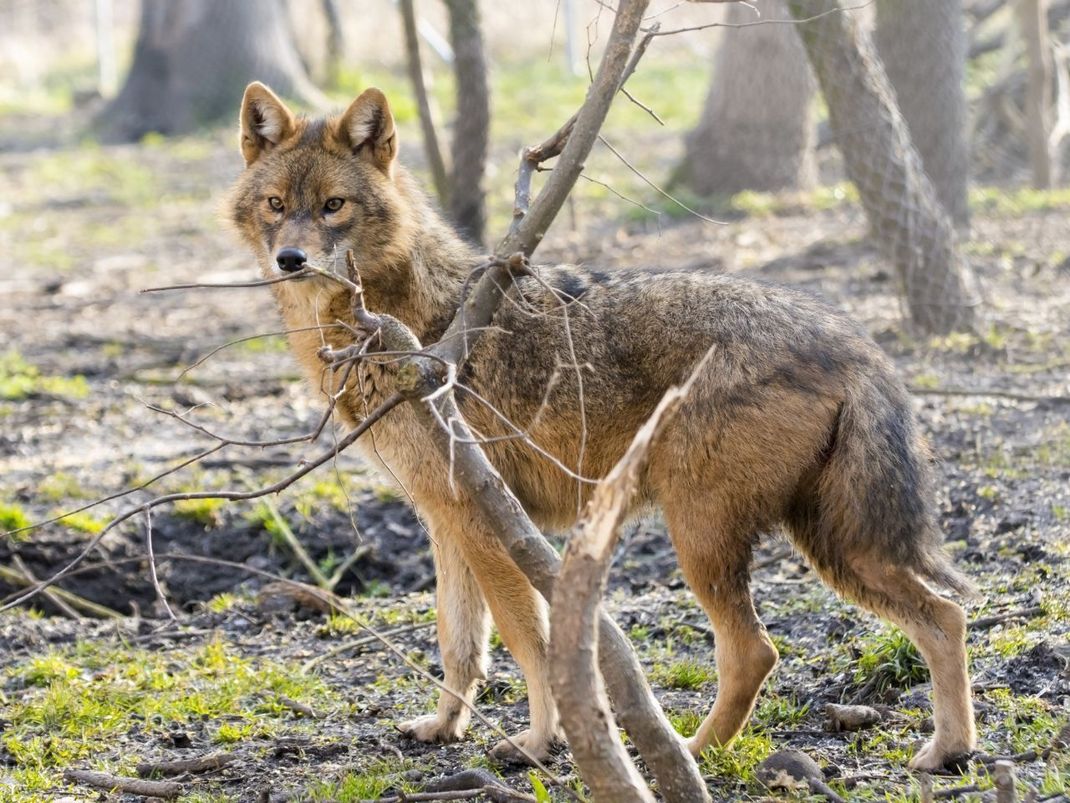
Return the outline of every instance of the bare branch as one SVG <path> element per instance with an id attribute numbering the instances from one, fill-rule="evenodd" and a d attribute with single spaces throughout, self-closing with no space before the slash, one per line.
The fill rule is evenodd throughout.
<path id="1" fill-rule="evenodd" d="M 81 563 L 102 540 L 109 533 L 120 524 L 139 514 L 171 502 L 192 499 L 210 499 L 245 500 L 257 498 L 281 491 L 323 464 L 348 447 L 392 410 L 405 400 L 405 396 L 396 392 L 387 399 L 331 449 L 325 451 L 273 485 L 253 491 L 242 492 L 232 491 L 221 491 L 176 493 L 159 497 L 118 515 L 86 544 L 80 552 L 60 570 L 47 579 L 38 583 L 25 592 L 9 596 L 0 606 L 0 612 L 16 606 L 48 588 L 68 574 Z"/>
<path id="2" fill-rule="evenodd" d="M 567 598 L 555 597 L 551 610 L 550 666 L 553 689 L 575 761 L 596 800 L 654 800 L 622 746 L 598 668 L 598 617 L 612 552 L 618 540 L 620 524 L 626 514 L 651 444 L 689 393 L 713 351 L 712 347 L 682 387 L 668 390 L 648 420 L 636 433 L 628 450 L 595 490 L 583 521 L 568 543 L 559 573 L 558 587 L 568 588 Z"/>

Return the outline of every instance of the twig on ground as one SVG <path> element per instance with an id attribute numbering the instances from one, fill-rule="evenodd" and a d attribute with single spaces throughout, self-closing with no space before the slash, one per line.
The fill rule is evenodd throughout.
<path id="1" fill-rule="evenodd" d="M 284 707 L 311 719 L 320 719 L 321 715 L 309 706 L 299 702 L 285 695 L 279 694 L 275 698 L 278 703 Z"/>
<path id="2" fill-rule="evenodd" d="M 982 791 L 981 787 L 976 784 L 972 784 L 935 791 L 932 796 L 935 799 L 949 799 L 970 794 L 974 794 Z"/>
<path id="3" fill-rule="evenodd" d="M 55 593 L 56 589 L 47 589 L 44 593 L 45 598 L 63 613 L 71 619 L 83 619 L 82 615 L 60 596 Z M 32 585 L 39 582 L 36 577 L 29 568 L 22 560 L 18 553 L 12 553 L 11 558 L 13 564 L 18 571 L 22 573 L 25 585 Z"/>
<path id="4" fill-rule="evenodd" d="M 333 590 L 330 581 L 311 557 L 286 521 L 279 512 L 277 507 L 270 498 L 264 497 L 260 501 L 269 514 L 275 527 L 276 532 L 305 569 L 316 585 L 325 590 Z"/>
<path id="5" fill-rule="evenodd" d="M 194 774 L 219 769 L 238 759 L 238 754 L 221 752 L 195 758 L 170 761 L 145 761 L 137 763 L 136 770 L 139 776 L 148 777 L 156 775 L 169 776 L 177 776 L 185 774 Z"/>
<path id="6" fill-rule="evenodd" d="M 984 630 L 1007 621 L 1017 619 L 1025 619 L 1037 617 L 1045 614 L 1045 609 L 1041 606 L 1033 606 L 1019 609 L 1003 613 L 977 618 L 968 623 L 969 630 Z"/>
<path id="7" fill-rule="evenodd" d="M 74 593 L 58 587 L 52 586 L 46 588 L 56 597 L 69 605 L 95 617 L 110 619 L 122 619 L 126 618 L 120 613 L 112 609 L 94 602 Z M 42 584 L 31 574 L 22 573 L 0 564 L 0 580 L 23 587 L 36 587 Z"/>
<path id="8" fill-rule="evenodd" d="M 183 785 L 176 782 L 147 780 L 118 776 L 102 772 L 84 770 L 66 769 L 63 774 L 68 782 L 81 784 L 106 791 L 132 794 L 155 798 L 172 799 L 179 797 L 185 790 Z"/>

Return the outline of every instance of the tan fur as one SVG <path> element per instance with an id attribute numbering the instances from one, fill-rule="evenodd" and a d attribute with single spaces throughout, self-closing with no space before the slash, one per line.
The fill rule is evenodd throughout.
<path id="1" fill-rule="evenodd" d="M 543 266 L 541 279 L 520 279 L 462 369 L 458 403 L 473 428 L 490 439 L 512 433 L 481 397 L 527 432 L 544 451 L 585 477 L 604 477 L 667 388 L 682 381 L 712 344 L 717 348 L 683 409 L 652 451 L 634 508 L 661 507 L 685 576 L 714 625 L 720 689 L 712 711 L 689 744 L 693 752 L 731 741 L 743 726 L 778 656 L 751 604 L 748 570 L 752 546 L 761 532 L 782 524 L 828 584 L 895 622 L 916 642 L 933 672 L 936 732 L 914 765 L 931 768 L 974 746 L 975 737 L 965 660 L 963 611 L 935 594 L 927 583 L 963 590 L 968 585 L 946 561 L 933 515 L 928 458 L 909 409 L 909 399 L 881 351 L 848 320 L 808 296 L 726 276 Z M 441 221 L 406 171 L 396 164 L 397 136 L 386 98 L 368 89 L 342 116 L 321 121 L 296 120 L 267 89 L 253 85 L 242 107 L 242 150 L 248 165 L 232 192 L 232 218 L 268 277 L 279 275 L 273 257 L 282 247 L 299 247 L 320 267 L 341 271 L 346 249 L 355 252 L 369 309 L 398 317 L 426 344 L 438 338 L 455 311 L 466 279 L 480 259 Z M 431 528 L 437 573 L 439 639 L 447 685 L 470 704 L 487 665 L 486 639 L 491 615 L 528 681 L 532 725 L 520 741 L 540 758 L 560 734 L 548 683 L 546 605 L 509 558 L 468 499 L 450 489 L 447 467 L 404 405 L 385 418 L 361 442 L 365 455 L 401 484 Z M 562 531 L 575 523 L 590 489 L 514 437 L 489 441 L 485 451 L 538 525 Z M 321 279 L 275 285 L 280 309 L 289 329 L 350 321 L 348 293 Z M 359 422 L 392 389 L 390 367 L 365 364 L 339 400 L 348 424 Z M 450 741 L 462 737 L 470 716 L 455 696 L 443 694 L 435 714 L 402 724 L 402 730 L 423 741 Z M 317 389 L 335 390 L 316 355 L 321 345 L 348 346 L 349 336 L 337 328 L 291 334 L 292 349 Z M 331 197 L 345 201 L 335 213 L 323 206 Z"/>

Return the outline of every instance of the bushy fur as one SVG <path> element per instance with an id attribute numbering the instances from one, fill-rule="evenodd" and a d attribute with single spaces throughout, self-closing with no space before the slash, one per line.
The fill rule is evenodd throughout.
<path id="1" fill-rule="evenodd" d="M 493 439 L 511 433 L 490 404 L 563 464 L 588 477 L 604 477 L 668 387 L 683 382 L 712 344 L 716 347 L 691 396 L 652 451 L 635 504 L 661 508 L 686 578 L 714 624 L 720 689 L 713 709 L 689 745 L 694 752 L 732 739 L 747 721 L 757 692 L 778 657 L 750 602 L 748 563 L 758 533 L 782 524 L 819 574 L 833 587 L 900 625 L 920 648 L 934 675 L 936 731 L 913 763 L 932 768 L 973 747 L 975 739 L 964 646 L 965 620 L 960 606 L 933 593 L 929 584 L 964 591 L 969 585 L 945 558 L 933 511 L 930 460 L 911 413 L 908 396 L 881 350 L 848 319 L 807 295 L 742 279 L 704 273 L 543 265 L 536 278 L 520 278 L 463 367 L 458 403 L 473 429 L 491 439 L 485 451 L 538 525 L 560 531 L 574 524 L 590 489 L 518 439 Z M 464 282 L 480 258 L 443 223 L 409 175 L 396 162 L 397 136 L 385 97 L 369 89 L 341 116 L 312 121 L 295 118 L 264 86 L 253 84 L 242 106 L 242 150 L 248 165 L 232 192 L 231 217 L 268 277 L 279 275 L 273 256 L 281 247 L 301 247 L 319 267 L 340 270 L 345 250 L 353 249 L 364 282 L 367 307 L 403 320 L 425 344 L 440 337 L 458 304 Z M 399 408 L 364 438 L 365 453 L 403 486 L 431 527 L 438 576 L 439 636 L 447 685 L 471 703 L 478 680 L 485 676 L 488 609 L 528 679 L 532 728 L 518 738 L 529 750 L 543 756 L 559 730 L 546 676 L 546 605 L 510 560 L 469 502 L 449 487 L 446 467 L 406 408 Z M 275 285 L 282 316 L 292 329 L 350 320 L 348 292 L 322 279 Z M 469 712 L 454 696 L 443 694 L 436 714 L 401 725 L 417 739 L 449 741 L 463 735 Z M 354 425 L 390 390 L 390 372 L 367 366 L 339 405 L 346 422 Z M 293 351 L 319 389 L 325 380 L 317 349 L 349 344 L 344 330 L 292 333 Z M 324 208 L 330 197 L 345 201 L 337 212 Z"/>

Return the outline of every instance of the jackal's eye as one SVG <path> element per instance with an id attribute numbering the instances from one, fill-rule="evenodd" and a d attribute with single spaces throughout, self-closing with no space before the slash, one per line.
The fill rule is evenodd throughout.
<path id="1" fill-rule="evenodd" d="M 283 210 L 284 206 L 282 200 L 276 196 L 272 196 L 267 199 L 269 207 L 273 210 L 279 212 Z"/>
<path id="2" fill-rule="evenodd" d="M 345 202 L 344 199 L 335 197 L 327 200 L 324 206 L 325 211 L 330 213 L 336 212 L 341 209 Z"/>

